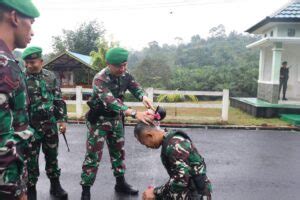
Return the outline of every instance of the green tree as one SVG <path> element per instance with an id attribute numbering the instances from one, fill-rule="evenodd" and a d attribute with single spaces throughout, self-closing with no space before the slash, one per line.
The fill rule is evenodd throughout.
<path id="1" fill-rule="evenodd" d="M 99 39 L 104 37 L 105 30 L 102 24 L 100 24 L 96 21 L 89 21 L 91 22 L 86 22 L 81 24 L 77 29 L 73 30 L 63 30 L 63 34 L 58 36 L 54 36 L 53 38 L 53 42 L 52 46 L 54 51 L 53 54 L 56 55 L 61 53 L 67 50 L 86 55 L 89 55 L 91 51 L 96 51 L 97 49 L 97 43 Z"/>
<path id="2" fill-rule="evenodd" d="M 171 70 L 165 59 L 161 57 L 159 58 L 146 57 L 136 68 L 133 72 L 133 73 L 139 82 L 140 83 L 145 87 L 163 88 L 167 88 L 170 82 Z"/>
<path id="3" fill-rule="evenodd" d="M 115 47 L 120 45 L 116 42 L 109 42 L 103 37 L 99 39 L 97 43 L 97 51 L 92 51 L 90 54 L 91 58 L 92 57 L 93 62 L 92 64 L 93 68 L 97 70 L 98 71 L 102 69 L 106 66 L 106 62 L 105 57 L 106 53 L 110 48 Z"/>
<path id="4" fill-rule="evenodd" d="M 222 38 L 226 37 L 226 33 L 225 26 L 222 24 L 219 25 L 210 29 L 209 31 L 210 37 L 217 38 Z"/>

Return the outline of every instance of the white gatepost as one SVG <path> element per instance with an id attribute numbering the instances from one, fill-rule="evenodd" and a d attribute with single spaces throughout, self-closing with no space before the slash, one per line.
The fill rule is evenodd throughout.
<path id="1" fill-rule="evenodd" d="M 154 89 L 152 88 L 147 88 L 146 91 L 147 94 L 149 99 L 152 100 L 153 103 L 154 95 Z"/>
<path id="2" fill-rule="evenodd" d="M 82 116 L 83 111 L 82 106 L 82 102 L 83 104 L 82 99 L 83 95 L 82 94 L 82 86 L 76 86 L 76 115 L 77 119 L 80 119 Z"/>
<path id="3" fill-rule="evenodd" d="M 228 89 L 224 89 L 223 92 L 222 107 L 222 121 L 228 121 L 229 107 L 230 102 L 229 101 L 229 91 Z"/>

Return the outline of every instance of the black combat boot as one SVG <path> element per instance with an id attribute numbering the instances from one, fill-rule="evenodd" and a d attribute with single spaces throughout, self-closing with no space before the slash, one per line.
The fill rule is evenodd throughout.
<path id="1" fill-rule="evenodd" d="M 123 177 L 125 176 L 119 176 L 121 177 L 116 177 L 116 181 L 115 190 L 116 192 L 130 195 L 138 195 L 138 190 L 134 188 L 126 182 L 125 178 Z"/>
<path id="2" fill-rule="evenodd" d="M 27 194 L 28 200 L 37 200 L 37 196 L 36 187 L 35 185 L 31 186 L 27 186 Z"/>
<path id="3" fill-rule="evenodd" d="M 90 186 L 82 186 L 82 189 L 81 200 L 90 200 L 91 198 L 90 190 Z"/>
<path id="4" fill-rule="evenodd" d="M 50 178 L 51 185 L 50 190 L 50 194 L 56 198 L 63 200 L 63 199 L 67 199 L 68 197 L 68 196 L 67 192 L 63 189 L 58 178 L 52 178 L 51 180 Z"/>

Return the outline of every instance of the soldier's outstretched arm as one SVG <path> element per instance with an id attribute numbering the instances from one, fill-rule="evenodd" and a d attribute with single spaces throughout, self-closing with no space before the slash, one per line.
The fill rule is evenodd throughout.
<path id="1" fill-rule="evenodd" d="M 131 74 L 129 74 L 130 82 L 129 81 L 129 86 L 128 88 L 131 93 L 140 101 L 142 101 L 146 108 L 155 111 L 155 108 L 153 106 L 153 102 L 147 97 L 145 92 L 141 86 L 134 78 Z"/>
<path id="2" fill-rule="evenodd" d="M 153 107 L 153 103 L 151 99 L 150 100 L 147 96 L 143 96 L 143 100 L 142 101 L 144 105 L 147 109 L 152 109 L 150 110 L 155 111 L 155 108 Z"/>

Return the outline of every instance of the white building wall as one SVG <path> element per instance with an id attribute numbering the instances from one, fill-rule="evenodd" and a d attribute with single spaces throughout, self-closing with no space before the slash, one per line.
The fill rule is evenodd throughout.
<path id="1" fill-rule="evenodd" d="M 288 67 L 290 67 L 289 74 L 288 87 L 287 94 L 287 98 L 293 100 L 300 100 L 300 45 L 292 44 L 287 44 L 283 46 L 284 50 L 282 56 L 282 61 L 287 61 L 288 63 Z"/>
<path id="2" fill-rule="evenodd" d="M 288 23 L 290 24 L 281 24 L 276 27 L 278 28 L 277 35 L 279 37 L 288 37 L 288 29 L 295 29 L 295 36 L 293 37 L 300 37 L 300 24 Z"/>
<path id="3" fill-rule="evenodd" d="M 272 63 L 273 53 L 271 47 L 267 47 L 266 49 L 265 47 L 265 53 L 264 64 L 263 75 L 263 79 L 262 81 L 266 82 L 270 82 L 271 80 Z"/>

